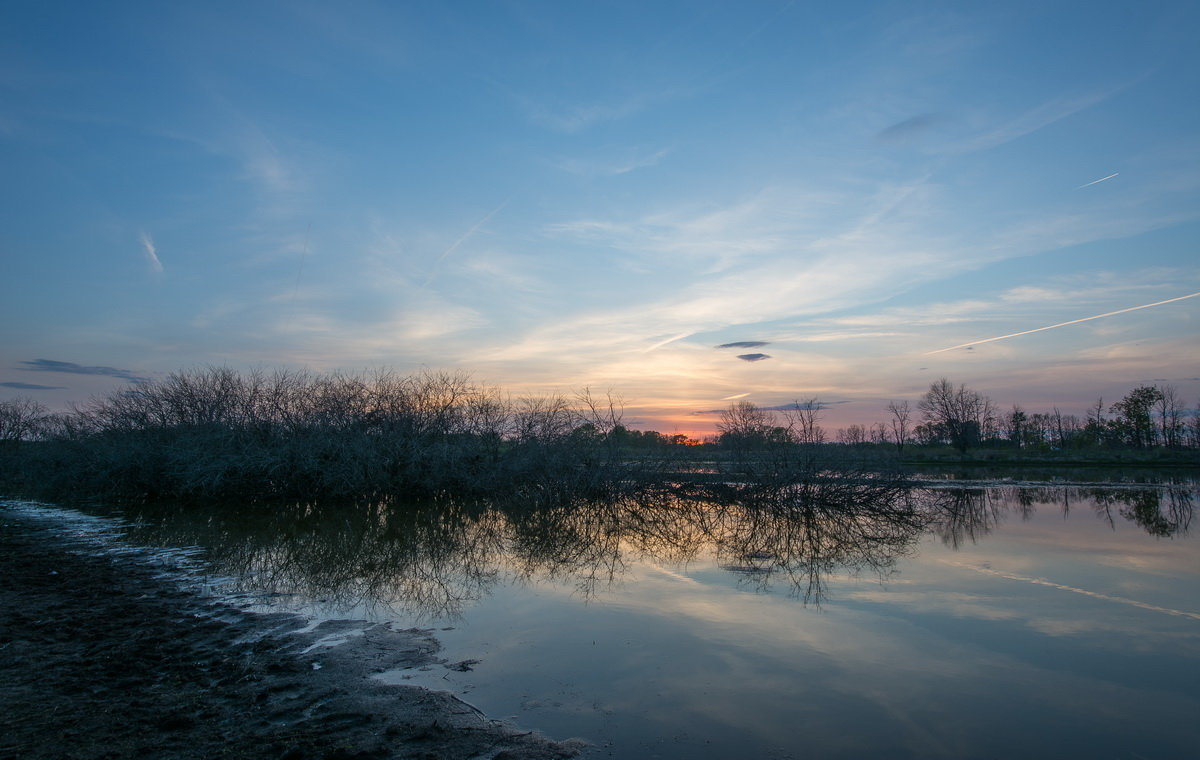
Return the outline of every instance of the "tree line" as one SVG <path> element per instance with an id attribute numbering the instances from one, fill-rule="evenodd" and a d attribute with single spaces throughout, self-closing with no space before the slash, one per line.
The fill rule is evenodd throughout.
<path id="1" fill-rule="evenodd" d="M 1029 412 L 1017 404 L 1004 411 L 982 392 L 939 378 L 914 405 L 907 400 L 891 401 L 886 405 L 887 418 L 869 426 L 858 424 L 838 429 L 831 437 L 818 421 L 825 407 L 816 397 L 797 401 L 776 413 L 746 401 L 736 402 L 721 412 L 715 443 L 734 450 L 766 446 L 776 443 L 813 444 L 832 442 L 849 445 L 889 445 L 902 453 L 906 447 L 951 447 L 964 454 L 972 448 L 1006 448 L 1030 451 L 1059 451 L 1104 448 L 1115 449 L 1200 448 L 1200 403 L 1188 410 L 1178 390 L 1171 386 L 1138 386 L 1109 406 L 1100 398 L 1082 416 L 1064 413 L 1056 407 L 1049 411 Z"/>
<path id="2" fill-rule="evenodd" d="M 559 395 L 514 397 L 460 374 L 428 373 L 406 376 L 387 371 L 358 374 L 323 374 L 289 371 L 240 373 L 225 367 L 176 372 L 163 379 L 130 385 L 55 415 L 26 398 L 0 403 L 0 486 L 11 492 L 37 496 L 83 495 L 143 499 L 255 495 L 262 498 L 357 497 L 383 493 L 413 497 L 533 490 L 602 493 L 622 487 L 621 462 L 614 444 L 622 413 L 620 400 L 585 390 L 571 398 Z"/>
<path id="3" fill-rule="evenodd" d="M 321 374 L 288 371 L 240 373 L 224 367 L 177 372 L 161 380 L 130 385 L 57 414 L 26 398 L 0 402 L 0 490 L 48 499 L 73 495 L 143 499 L 255 495 L 262 498 L 351 497 L 385 493 L 418 497 L 506 492 L 610 494 L 637 484 L 677 477 L 698 454 L 719 464 L 717 475 L 779 481 L 850 467 L 853 451 L 904 454 L 910 448 L 968 450 L 991 448 L 1038 452 L 1102 449 L 1200 449 L 1200 412 L 1187 409 L 1171 386 L 1140 386 L 1110 405 L 1098 400 L 1083 417 L 1059 411 L 1028 412 L 1017 405 L 1003 411 L 985 394 L 942 378 L 915 402 L 896 400 L 886 405 L 887 418 L 870 426 L 854 425 L 828 433 L 820 422 L 826 407 L 818 398 L 799 399 L 779 410 L 739 400 L 720 412 L 717 435 L 698 448 L 686 436 L 634 430 L 623 424 L 623 405 L 614 395 L 513 396 L 463 375 L 428 373 L 406 376 L 384 371 L 365 374 Z"/>

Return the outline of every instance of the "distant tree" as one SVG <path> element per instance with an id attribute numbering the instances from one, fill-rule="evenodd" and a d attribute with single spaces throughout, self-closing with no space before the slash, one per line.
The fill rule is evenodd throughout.
<path id="1" fill-rule="evenodd" d="M 784 410 L 783 414 L 787 422 L 787 426 L 796 441 L 803 444 L 816 444 L 823 443 L 826 438 L 825 432 L 819 423 L 821 412 L 823 408 L 821 403 L 815 396 L 803 401 L 796 399 L 789 409 Z"/>
<path id="2" fill-rule="evenodd" d="M 993 427 L 995 415 L 992 403 L 988 397 L 960 384 L 956 389 L 945 377 L 931 384 L 930 388 L 917 404 L 927 423 L 938 426 L 951 445 L 964 454 L 971 446 L 977 446 L 985 434 Z"/>
<path id="3" fill-rule="evenodd" d="M 586 422 L 575 427 L 571 432 L 571 438 L 574 443 L 595 443 L 600 441 L 602 437 L 594 424 L 589 422 Z"/>
<path id="4" fill-rule="evenodd" d="M 1111 423 L 1119 439 L 1128 445 L 1138 448 L 1146 448 L 1154 445 L 1157 431 L 1152 419 L 1152 411 L 1162 398 L 1162 393 L 1158 388 L 1151 386 L 1142 386 L 1132 390 L 1120 401 L 1112 405 L 1109 411 L 1118 416 Z"/>
<path id="5" fill-rule="evenodd" d="M 1168 384 L 1159 388 L 1160 396 L 1155 405 L 1155 410 L 1158 414 L 1162 444 L 1170 448 L 1178 448 L 1182 445 L 1185 428 L 1183 403 L 1176 388 Z"/>
<path id="6" fill-rule="evenodd" d="M 1052 444 L 1059 449 L 1066 449 L 1077 431 L 1078 425 L 1078 418 L 1073 415 L 1065 415 L 1055 406 L 1049 418 L 1049 428 Z"/>
<path id="7" fill-rule="evenodd" d="M 917 424 L 913 430 L 913 438 L 918 445 L 925 446 L 930 446 L 946 442 L 948 437 L 943 427 L 936 423 L 930 423 Z"/>
<path id="8" fill-rule="evenodd" d="M 870 428 L 870 439 L 872 443 L 882 445 L 889 443 L 889 428 L 886 422 L 877 422 Z"/>
<path id="9" fill-rule="evenodd" d="M 1007 430 L 1008 440 L 1014 447 L 1019 449 L 1024 447 L 1028 433 L 1027 430 L 1028 416 L 1020 406 L 1014 405 L 1011 411 L 1006 417 L 1005 421 Z"/>
<path id="10" fill-rule="evenodd" d="M 848 428 L 838 429 L 838 438 L 839 442 L 849 445 L 858 445 L 866 442 L 867 438 L 867 430 L 862 424 L 852 424 Z"/>
<path id="11" fill-rule="evenodd" d="M 1025 443 L 1026 446 L 1045 447 L 1050 439 L 1054 423 L 1052 414 L 1039 412 L 1030 415 L 1027 423 Z"/>
<path id="12" fill-rule="evenodd" d="M 892 442 L 896 445 L 898 453 L 902 453 L 904 445 L 908 442 L 910 435 L 910 419 L 911 413 L 909 403 L 906 399 L 900 402 L 890 401 L 887 408 L 891 415 L 890 425 Z"/>
<path id="13" fill-rule="evenodd" d="M 742 450 L 759 447 L 769 441 L 771 432 L 776 427 L 772 414 L 749 401 L 737 401 L 721 412 L 717 427 L 721 443 L 736 450 Z"/>
<path id="14" fill-rule="evenodd" d="M 1104 413 L 1104 405 L 1103 398 L 1099 397 L 1093 406 L 1089 408 L 1084 429 L 1084 436 L 1088 444 L 1095 446 L 1100 446 L 1107 442 L 1109 428 Z"/>

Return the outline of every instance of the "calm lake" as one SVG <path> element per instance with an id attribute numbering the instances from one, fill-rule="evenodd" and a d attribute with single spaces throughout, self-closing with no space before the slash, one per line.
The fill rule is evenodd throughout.
<path id="1" fill-rule="evenodd" d="M 452 691 L 487 714 L 561 738 L 579 736 L 594 743 L 593 756 L 684 758 L 988 757 L 1173 758 L 1197 756 L 1200 739 L 1200 548 L 1190 530 L 1197 484 L 926 483 L 920 488 L 894 490 L 861 484 L 727 490 L 718 495 L 689 489 L 615 503 L 557 504 L 521 507 L 446 503 L 418 508 L 385 503 L 334 508 L 234 509 L 208 513 L 160 508 L 121 512 L 120 540 L 139 545 L 200 548 L 193 558 L 212 590 L 255 608 L 295 610 L 316 618 L 365 618 L 434 629 L 453 668 L 383 673 L 384 680 Z"/>

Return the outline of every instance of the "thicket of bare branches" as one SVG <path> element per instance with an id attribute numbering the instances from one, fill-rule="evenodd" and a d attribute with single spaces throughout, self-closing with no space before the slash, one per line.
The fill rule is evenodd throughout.
<path id="1" fill-rule="evenodd" d="M 382 493 L 413 495 L 488 492 L 503 488 L 604 490 L 619 487 L 619 462 L 602 444 L 620 419 L 619 399 L 596 399 L 586 390 L 574 399 L 557 396 L 513 398 L 460 374 L 430 373 L 403 376 L 386 370 L 362 374 L 319 374 L 293 371 L 241 373 L 227 368 L 208 368 L 175 373 L 162 380 L 130 386 L 77 407 L 44 425 L 42 445 L 27 448 L 18 471 L 7 474 L 26 493 L 98 495 L 145 499 L 231 495 L 269 497 L 359 496 Z M 593 436 L 575 434 L 586 423 Z"/>
<path id="2" fill-rule="evenodd" d="M 44 433 L 50 417 L 45 406 L 31 399 L 19 397 L 6 401 L 0 401 L 0 446 L 7 446 L 38 437 Z"/>

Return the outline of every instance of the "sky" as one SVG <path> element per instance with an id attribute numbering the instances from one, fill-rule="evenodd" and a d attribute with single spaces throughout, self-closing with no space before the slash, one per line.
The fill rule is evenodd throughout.
<path id="1" fill-rule="evenodd" d="M 627 424 L 669 432 L 705 433 L 732 396 L 769 407 L 815 397 L 827 403 L 826 426 L 885 419 L 889 399 L 916 399 L 940 376 L 973 387 L 1002 405 L 1080 413 L 1100 396 L 1109 404 L 1140 384 L 1173 384 L 1191 406 L 1200 393 L 1200 5 L 1193 2 L 819 3 L 807 2 L 81 3 L 8 1 L 0 10 L 0 397 L 26 396 L 54 407 L 195 366 L 465 372 L 517 395 L 611 389 L 625 401 Z"/>

